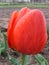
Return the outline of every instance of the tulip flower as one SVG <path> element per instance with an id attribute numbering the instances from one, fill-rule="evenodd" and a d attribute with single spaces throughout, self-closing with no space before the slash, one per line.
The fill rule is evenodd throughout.
<path id="1" fill-rule="evenodd" d="M 27 54 L 28 55 L 33 54 L 33 55 L 38 53 L 41 52 L 46 45 L 47 40 L 47 36 L 46 23 L 45 17 L 42 11 L 41 11 L 37 9 L 30 10 L 29 8 L 25 7 L 26 8 L 22 8 L 18 13 L 18 11 L 14 11 L 11 17 L 9 22 L 7 35 L 8 39 L 8 44 L 10 48 L 14 49 L 19 52 L 23 54 Z"/>

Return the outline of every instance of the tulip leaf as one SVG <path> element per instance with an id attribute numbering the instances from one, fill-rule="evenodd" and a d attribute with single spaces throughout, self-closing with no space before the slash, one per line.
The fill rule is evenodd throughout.
<path id="1" fill-rule="evenodd" d="M 9 60 L 11 61 L 13 65 L 20 65 L 17 59 L 9 55 L 8 56 Z"/>
<path id="2" fill-rule="evenodd" d="M 5 52 L 8 48 L 7 39 L 7 37 L 3 32 L 4 41 L 5 47 Z"/>
<path id="3" fill-rule="evenodd" d="M 49 49 L 49 41 L 48 39 L 47 46 L 48 51 Z"/>
<path id="4" fill-rule="evenodd" d="M 5 38 L 7 38 L 5 34 L 3 32 L 1 33 L 0 31 L 0 36 L 2 36 L 3 34 L 4 40 L 2 41 L 0 41 L 0 54 L 4 52 L 5 53 L 7 49 L 7 39 Z"/>
<path id="5" fill-rule="evenodd" d="M 0 56 L 3 51 L 4 53 L 5 48 L 5 44 L 1 41 L 0 42 Z"/>
<path id="6" fill-rule="evenodd" d="M 49 38 L 49 25 L 47 28 L 48 40 Z"/>
<path id="7" fill-rule="evenodd" d="M 48 65 L 48 62 L 42 55 L 38 54 L 36 55 L 35 56 L 36 60 L 38 61 L 39 65 Z"/>
<path id="8" fill-rule="evenodd" d="M 27 55 L 22 54 L 22 65 L 28 65 L 30 62 L 30 57 L 31 56 Z"/>
<path id="9" fill-rule="evenodd" d="M 4 48 L 0 48 L 0 54 L 1 56 L 2 51 L 3 53 L 5 48 L 3 47 Z"/>

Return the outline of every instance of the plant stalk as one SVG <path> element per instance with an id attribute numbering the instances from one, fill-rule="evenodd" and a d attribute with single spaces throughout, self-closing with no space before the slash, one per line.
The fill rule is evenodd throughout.
<path id="1" fill-rule="evenodd" d="M 26 55 L 24 54 L 22 54 L 22 65 L 25 65 Z"/>

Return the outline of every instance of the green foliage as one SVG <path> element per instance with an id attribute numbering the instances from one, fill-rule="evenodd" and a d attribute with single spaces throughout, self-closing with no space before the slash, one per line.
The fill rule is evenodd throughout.
<path id="1" fill-rule="evenodd" d="M 0 41 L 0 56 L 1 54 L 1 53 L 5 51 L 5 46 L 4 42 Z"/>
<path id="2" fill-rule="evenodd" d="M 20 65 L 17 59 L 9 55 L 8 56 L 9 60 L 11 61 L 13 65 Z"/>
<path id="3" fill-rule="evenodd" d="M 30 56 L 28 55 L 22 55 L 22 62 L 20 64 L 19 60 L 18 60 L 15 58 L 9 55 L 8 56 L 9 60 L 11 61 L 13 65 L 28 65 L 30 62 Z"/>
<path id="4" fill-rule="evenodd" d="M 49 41 L 48 39 L 47 46 L 48 51 L 49 49 Z"/>
<path id="5" fill-rule="evenodd" d="M 35 54 L 35 59 L 38 61 L 39 65 L 48 65 L 48 62 L 42 55 L 38 54 L 36 56 Z"/>
<path id="6" fill-rule="evenodd" d="M 48 40 L 49 38 L 49 25 L 47 28 Z"/>
<path id="7" fill-rule="evenodd" d="M 9 7 L 14 7 L 18 8 L 27 7 L 33 7 L 44 8 L 49 8 L 49 4 L 46 4 L 46 5 L 43 3 L 18 3 L 12 4 L 14 3 L 0 3 L 0 8 Z"/>
<path id="8" fill-rule="evenodd" d="M 7 36 L 2 33 L 0 33 L 0 35 L 3 35 L 4 39 L 3 41 L 0 41 L 0 56 L 2 52 L 3 53 L 6 53 L 7 47 L 6 43 L 7 44 L 5 41 L 6 41 L 6 37 L 4 36 Z"/>

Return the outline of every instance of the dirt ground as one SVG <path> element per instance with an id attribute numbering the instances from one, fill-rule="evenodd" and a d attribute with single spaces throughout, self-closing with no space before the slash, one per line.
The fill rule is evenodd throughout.
<path id="1" fill-rule="evenodd" d="M 20 10 L 17 8 L 0 8 L 0 27 L 2 27 L 7 28 L 8 26 L 9 19 L 11 15 L 11 13 L 15 10 Z M 42 10 L 46 18 L 47 24 L 48 27 L 49 25 L 49 8 L 35 8 L 38 9 Z M 13 65 L 11 63 L 7 58 L 7 57 L 0 56 L 0 65 Z M 49 54 L 48 56 L 49 52 L 49 49 L 47 47 L 46 45 L 46 48 L 40 53 L 47 59 L 49 58 Z M 37 64 L 36 59 L 35 61 L 33 57 L 33 60 L 31 55 L 31 61 L 30 59 L 31 63 L 28 65 L 38 65 L 38 62 Z M 10 52 L 12 56 L 13 53 L 10 49 L 11 52 Z M 16 57 L 18 58 L 20 57 Z M 33 9 L 33 8 L 32 7 L 32 9 Z M 19 59 L 19 60 L 20 60 L 21 59 Z"/>

